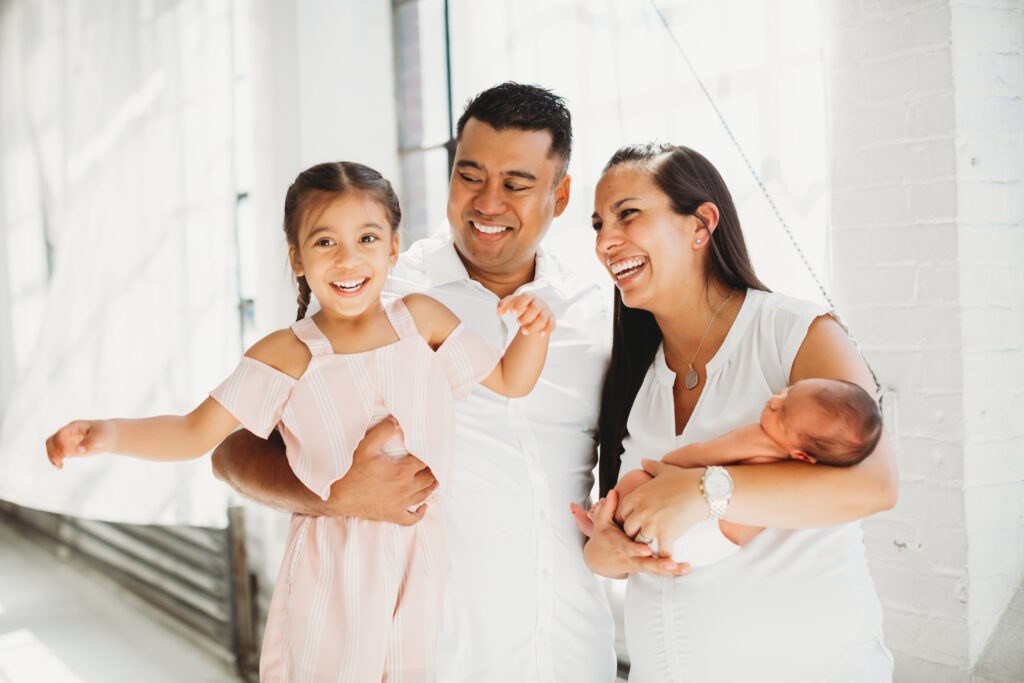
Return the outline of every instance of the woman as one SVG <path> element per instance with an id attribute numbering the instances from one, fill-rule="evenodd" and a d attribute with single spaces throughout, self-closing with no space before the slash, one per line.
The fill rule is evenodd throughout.
<path id="1" fill-rule="evenodd" d="M 881 642 L 881 609 L 866 567 L 859 525 L 848 523 L 892 506 L 897 492 L 895 456 L 885 436 L 866 461 L 849 469 L 793 463 L 685 469 L 656 462 L 668 451 L 691 442 L 704 441 L 757 419 L 767 399 L 785 386 L 810 376 L 854 381 L 874 395 L 869 372 L 848 335 L 827 308 L 768 292 L 752 271 L 732 198 L 716 169 L 702 156 L 684 147 L 648 146 L 620 149 L 609 162 L 596 189 L 594 220 L 597 254 L 615 281 L 615 327 L 611 367 L 602 396 L 600 486 L 608 498 L 597 516 L 594 534 L 584 549 L 591 570 L 614 579 L 628 576 L 625 623 L 633 683 L 672 681 L 882 681 L 891 679 L 891 658 Z M 722 518 L 721 531 L 739 543 L 734 525 L 768 526 L 737 553 L 711 566 L 695 569 L 651 556 L 648 539 L 667 549 L 687 529 L 710 516 Z M 619 502 L 611 489 L 619 475 L 642 465 L 655 477 Z M 624 522 L 621 529 L 613 520 L 616 509 Z"/>

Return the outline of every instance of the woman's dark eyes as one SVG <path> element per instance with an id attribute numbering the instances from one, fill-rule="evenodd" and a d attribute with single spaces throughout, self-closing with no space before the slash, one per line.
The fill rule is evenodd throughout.
<path id="1" fill-rule="evenodd" d="M 630 215 L 637 212 L 637 209 L 633 208 L 628 208 L 621 210 L 618 216 L 620 220 L 623 220 Z"/>
<path id="2" fill-rule="evenodd" d="M 599 231 L 602 227 L 602 223 L 601 221 L 597 221 L 592 223 L 592 226 L 595 231 Z"/>

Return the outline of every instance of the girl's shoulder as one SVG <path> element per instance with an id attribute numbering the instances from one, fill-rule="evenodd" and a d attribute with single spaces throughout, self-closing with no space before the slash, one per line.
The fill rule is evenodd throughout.
<path id="1" fill-rule="evenodd" d="M 312 357 L 308 347 L 300 340 L 290 328 L 285 328 L 271 333 L 257 342 L 245 352 L 245 356 L 265 364 L 295 379 L 299 378 L 305 371 Z"/>
<path id="2" fill-rule="evenodd" d="M 458 317 L 441 302 L 427 295 L 418 293 L 404 295 L 402 300 L 409 312 L 418 331 L 432 349 L 436 350 L 460 323 Z"/>

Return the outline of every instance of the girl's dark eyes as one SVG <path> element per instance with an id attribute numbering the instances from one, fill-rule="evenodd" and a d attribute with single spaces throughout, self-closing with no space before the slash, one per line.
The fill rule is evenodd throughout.
<path id="1" fill-rule="evenodd" d="M 316 241 L 316 246 L 333 246 L 333 240 L 326 238 L 321 238 Z"/>
<path id="2" fill-rule="evenodd" d="M 360 242 L 367 243 L 371 243 L 376 241 L 380 238 L 375 235 L 368 234 L 360 237 Z"/>

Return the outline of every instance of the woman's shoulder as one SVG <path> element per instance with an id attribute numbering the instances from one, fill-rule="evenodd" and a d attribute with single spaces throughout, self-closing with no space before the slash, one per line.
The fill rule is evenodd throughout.
<path id="1" fill-rule="evenodd" d="M 308 348 L 295 334 L 291 328 L 284 328 L 271 333 L 254 344 L 246 351 L 245 356 L 264 364 L 295 379 L 299 378 L 305 371 L 312 357 Z"/>
<path id="2" fill-rule="evenodd" d="M 748 290 L 747 297 L 751 299 L 756 311 L 757 317 L 761 319 L 771 319 L 790 320 L 809 316 L 816 317 L 830 312 L 830 306 L 812 301 L 798 298 L 775 292 L 755 290 Z"/>

